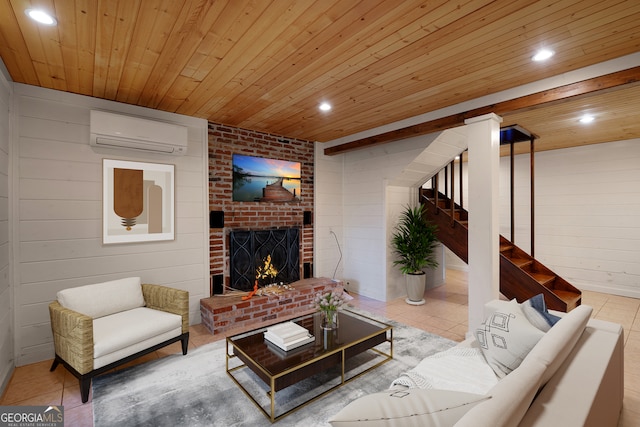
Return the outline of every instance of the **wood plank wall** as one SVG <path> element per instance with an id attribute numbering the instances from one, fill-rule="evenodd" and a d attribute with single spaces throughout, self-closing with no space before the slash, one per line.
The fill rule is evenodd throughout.
<path id="1" fill-rule="evenodd" d="M 11 375 L 14 363 L 14 324 L 13 320 L 14 312 L 13 299 L 10 284 L 10 260 L 9 229 L 8 221 L 9 215 L 8 183 L 9 159 L 8 155 L 9 151 L 10 129 L 9 123 L 11 99 L 11 83 L 6 79 L 2 69 L 0 69 L 0 394 L 2 392 Z"/>
<path id="2" fill-rule="evenodd" d="M 16 172 L 13 201 L 16 205 L 17 218 L 11 223 L 16 229 L 14 272 L 15 292 L 17 366 L 53 357 L 52 340 L 47 306 L 61 289 L 132 276 L 140 276 L 144 282 L 163 284 L 187 290 L 190 294 L 191 323 L 199 323 L 199 299 L 207 295 L 209 287 L 208 266 L 207 218 L 206 121 L 107 101 L 22 85 L 14 85 L 16 136 L 13 141 L 15 154 L 12 158 Z M 176 237 L 174 241 L 102 245 L 102 158 L 175 164 L 176 200 Z M 96 108 L 188 125 L 188 155 L 178 156 L 140 153 L 128 150 L 94 150 L 89 145 L 89 110 Z"/>

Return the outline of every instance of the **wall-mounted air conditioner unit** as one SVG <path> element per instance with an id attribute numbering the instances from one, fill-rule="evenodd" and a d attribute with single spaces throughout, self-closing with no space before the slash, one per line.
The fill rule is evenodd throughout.
<path id="1" fill-rule="evenodd" d="M 97 147 L 132 149 L 141 151 L 174 155 L 185 155 L 187 150 L 187 127 L 158 121 L 117 114 L 96 110 L 90 110 L 90 145 Z"/>

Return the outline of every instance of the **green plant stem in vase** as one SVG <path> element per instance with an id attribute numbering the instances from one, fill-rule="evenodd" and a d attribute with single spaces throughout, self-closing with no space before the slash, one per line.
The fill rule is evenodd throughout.
<path id="1" fill-rule="evenodd" d="M 327 330 L 337 329 L 338 325 L 338 315 L 337 310 L 328 310 L 326 311 L 322 311 L 322 320 L 321 324 L 323 329 L 329 329 Z"/>

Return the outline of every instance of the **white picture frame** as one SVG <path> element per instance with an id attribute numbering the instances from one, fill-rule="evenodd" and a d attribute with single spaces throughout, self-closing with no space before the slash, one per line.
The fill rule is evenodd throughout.
<path id="1" fill-rule="evenodd" d="M 175 196 L 174 192 L 175 184 L 175 166 L 171 164 L 160 164 L 107 159 L 103 159 L 103 244 L 146 242 L 175 240 Z"/>

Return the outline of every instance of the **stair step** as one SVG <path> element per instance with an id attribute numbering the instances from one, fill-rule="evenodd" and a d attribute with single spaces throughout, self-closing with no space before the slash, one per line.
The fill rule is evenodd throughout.
<path id="1" fill-rule="evenodd" d="M 528 272 L 537 282 L 546 287 L 547 287 L 548 284 L 553 282 L 557 276 L 534 272 Z"/>
<path id="2" fill-rule="evenodd" d="M 581 295 L 574 292 L 558 290 L 552 290 L 562 301 L 566 302 L 567 306 L 567 312 L 574 308 L 580 305 L 581 299 Z"/>
<path id="3" fill-rule="evenodd" d="M 545 291 L 536 285 L 536 283 L 554 293 L 557 297 L 548 302 L 550 308 L 563 311 L 570 311 L 581 304 L 581 292 L 575 288 L 534 259 L 508 239 L 500 235 L 500 253 L 509 263 L 501 263 L 501 279 L 500 288 L 503 293 L 524 298 L 529 292 L 533 294 Z M 456 206 L 454 213 L 455 220 L 451 220 L 451 200 L 443 194 L 438 194 L 438 202 L 436 207 L 435 191 L 426 192 L 422 192 L 423 203 L 430 205 L 428 213 L 441 224 L 451 224 L 452 228 L 458 225 L 468 230 L 468 215 L 466 210 Z M 458 252 L 466 254 L 466 247 L 461 247 L 462 237 L 448 244 L 443 241 L 445 245 L 451 244 Z M 447 231 L 444 235 L 448 240 L 460 231 L 451 232 Z M 503 273 L 505 278 L 503 285 Z"/>
<path id="4" fill-rule="evenodd" d="M 533 259 L 524 258 L 520 258 L 516 257 L 512 258 L 508 256 L 506 256 L 513 264 L 520 268 L 523 268 L 533 263 Z"/>
<path id="5" fill-rule="evenodd" d="M 503 252 L 512 250 L 514 247 L 515 246 L 511 244 L 501 243 L 500 246 L 500 252 Z"/>

